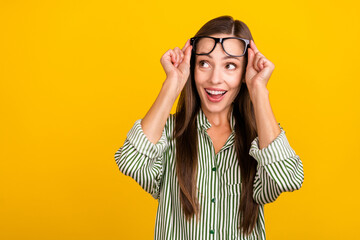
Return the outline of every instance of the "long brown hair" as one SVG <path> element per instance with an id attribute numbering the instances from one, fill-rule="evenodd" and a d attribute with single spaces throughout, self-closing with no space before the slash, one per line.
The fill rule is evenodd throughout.
<path id="1" fill-rule="evenodd" d="M 198 221 L 200 212 L 199 203 L 197 196 L 197 184 L 198 150 L 198 140 L 196 120 L 197 114 L 200 108 L 200 98 L 196 89 L 194 77 L 195 59 L 195 54 L 192 53 L 190 64 L 190 75 L 180 95 L 175 116 L 175 121 L 174 136 L 176 140 L 176 168 L 180 190 L 180 199 L 183 211 L 187 221 L 195 214 Z M 232 108 L 235 119 L 235 146 L 239 164 L 241 171 L 241 183 L 240 208 L 239 212 L 240 220 L 240 228 L 244 234 L 250 234 L 255 227 L 259 211 L 259 206 L 253 199 L 253 184 L 256 172 L 257 163 L 255 159 L 248 154 L 251 146 L 251 142 L 257 135 L 256 125 L 254 112 L 248 89 L 245 82 L 245 71 L 248 60 L 246 53 L 244 56 L 243 74 L 241 80 L 240 90 L 233 103 Z M 197 32 L 195 36 L 218 34 L 229 34 L 247 39 L 253 39 L 249 29 L 246 24 L 239 20 L 235 20 L 230 16 L 226 15 L 215 18 L 209 21 Z"/>

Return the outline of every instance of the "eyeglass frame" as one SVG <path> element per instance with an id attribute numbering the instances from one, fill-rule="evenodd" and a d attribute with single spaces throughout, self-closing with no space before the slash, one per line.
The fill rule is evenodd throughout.
<path id="1" fill-rule="evenodd" d="M 235 57 L 241 57 L 245 55 L 247 51 L 247 49 L 250 45 L 250 40 L 238 37 L 231 37 L 219 38 L 208 36 L 196 36 L 198 37 L 194 37 L 190 38 L 190 45 L 194 46 L 193 47 L 192 51 L 197 55 L 208 55 L 215 49 L 218 42 L 220 42 L 224 52 L 230 56 Z M 226 51 L 223 44 L 224 40 L 226 40 L 227 39 L 239 39 L 244 41 L 245 43 L 244 53 L 241 55 L 232 55 L 227 52 Z M 215 43 L 212 49 L 209 53 L 197 54 L 195 51 L 194 44 L 195 40 L 202 38 L 204 38 L 205 37 L 214 39 Z"/>

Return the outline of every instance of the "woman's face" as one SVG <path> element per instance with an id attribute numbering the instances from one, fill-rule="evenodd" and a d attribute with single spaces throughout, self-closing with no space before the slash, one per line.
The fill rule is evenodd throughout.
<path id="1" fill-rule="evenodd" d="M 196 87 L 201 100 L 201 106 L 204 111 L 212 113 L 227 113 L 230 109 L 232 103 L 240 90 L 241 81 L 241 77 L 244 70 L 243 67 L 244 56 L 240 57 L 231 57 L 225 53 L 222 48 L 221 43 L 217 43 L 215 49 L 208 55 L 196 55 L 194 74 Z M 233 35 L 223 34 L 210 35 L 213 37 L 233 37 Z M 227 51 L 231 52 L 231 46 L 227 46 Z M 197 48 L 201 47 L 199 44 Z"/>

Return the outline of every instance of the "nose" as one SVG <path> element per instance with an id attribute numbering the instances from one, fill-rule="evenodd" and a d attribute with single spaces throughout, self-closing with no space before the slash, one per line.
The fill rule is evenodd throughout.
<path id="1" fill-rule="evenodd" d="M 215 66 L 211 74 L 210 81 L 213 85 L 219 84 L 223 82 L 222 79 L 222 75 L 220 66 L 216 65 Z"/>
<path id="2" fill-rule="evenodd" d="M 215 63 L 213 70 L 211 73 L 210 82 L 214 85 L 219 84 L 223 82 L 222 74 L 221 63 Z M 225 53 L 222 48 L 220 41 L 216 46 L 214 50 L 213 51 L 214 56 L 220 56 L 225 55 Z"/>

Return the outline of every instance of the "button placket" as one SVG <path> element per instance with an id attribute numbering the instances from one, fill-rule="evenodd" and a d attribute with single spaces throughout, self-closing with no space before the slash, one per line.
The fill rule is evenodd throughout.
<path id="1" fill-rule="evenodd" d="M 215 211 L 216 210 L 214 204 L 213 204 L 215 199 L 214 196 L 216 196 L 216 168 L 217 170 L 216 166 L 213 166 L 212 169 L 212 175 L 210 183 L 211 183 L 211 190 L 212 194 L 209 196 L 213 196 L 211 200 L 211 202 L 212 202 L 210 207 L 211 209 L 211 214 L 210 229 L 210 236 L 215 237 L 214 235 L 215 231 Z M 215 159 L 215 157 L 213 154 L 213 159 Z M 215 162 L 217 161 L 212 161 Z"/>
<path id="2" fill-rule="evenodd" d="M 216 188 L 217 183 L 216 178 L 217 180 L 217 155 L 215 154 L 215 150 L 211 140 L 209 135 L 208 137 L 212 152 L 212 163 L 213 165 L 211 171 L 212 169 L 211 186 L 212 190 L 212 194 L 211 204 L 210 209 L 211 207 L 211 215 L 212 217 L 210 225 L 210 236 L 213 236 L 213 239 L 216 239 L 215 235 L 216 223 L 215 219 L 217 218 L 216 207 L 214 203 L 215 201 L 215 196 L 217 196 L 217 186 Z"/>
<path id="3" fill-rule="evenodd" d="M 216 189 L 217 189 L 216 185 L 217 185 L 216 179 L 217 173 L 216 175 L 217 165 L 217 160 L 216 162 L 217 155 L 215 154 L 215 150 L 210 137 L 206 131 L 206 126 L 203 130 L 204 135 L 207 139 L 208 145 L 210 149 L 211 153 L 211 157 L 212 161 L 210 167 L 212 164 L 209 182 L 210 184 L 210 193 L 211 199 L 209 229 L 210 237 L 212 237 L 212 239 L 216 239 L 215 232 L 217 215 L 215 203 L 215 198 L 217 195 Z"/>

